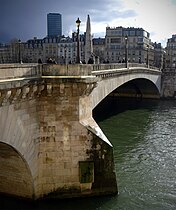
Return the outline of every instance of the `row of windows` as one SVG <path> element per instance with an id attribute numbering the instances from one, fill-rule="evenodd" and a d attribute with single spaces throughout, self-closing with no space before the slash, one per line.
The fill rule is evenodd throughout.
<path id="1" fill-rule="evenodd" d="M 149 33 L 145 32 L 147 31 L 141 30 L 119 30 L 109 29 L 111 30 L 107 30 L 107 36 L 110 35 L 114 36 L 114 35 L 118 36 L 116 35 L 121 36 L 138 36 L 149 37 Z"/>
<path id="2" fill-rule="evenodd" d="M 167 48 L 174 49 L 176 49 L 176 43 L 171 43 L 173 44 L 169 43 L 167 44 Z"/>
<path id="3" fill-rule="evenodd" d="M 126 48 L 125 45 L 110 45 L 106 47 L 108 48 L 106 49 L 117 50 L 124 50 Z M 128 50 L 133 50 L 136 49 L 134 50 L 141 49 L 146 50 L 148 49 L 141 45 L 128 45 L 127 49 L 128 47 Z"/>
<path id="4" fill-rule="evenodd" d="M 125 42 L 125 38 L 123 37 L 124 38 L 119 37 L 117 38 L 107 38 L 107 43 L 119 43 L 120 44 Z M 135 38 L 128 38 L 128 43 L 132 43 L 130 42 L 135 43 L 143 43 L 147 41 L 143 39 L 145 38 L 139 37 Z"/>
<path id="5" fill-rule="evenodd" d="M 34 44 L 30 43 L 32 44 L 26 44 L 25 47 L 28 48 L 42 48 L 44 46 L 41 44 Z"/>
<path id="6" fill-rule="evenodd" d="M 114 53 L 112 52 L 107 52 L 107 56 L 111 56 L 116 55 L 116 56 L 120 55 L 124 55 L 126 53 L 124 52 L 118 52 Z M 128 50 L 128 55 L 142 55 L 142 52 L 140 51 L 135 51 L 129 52 Z"/>

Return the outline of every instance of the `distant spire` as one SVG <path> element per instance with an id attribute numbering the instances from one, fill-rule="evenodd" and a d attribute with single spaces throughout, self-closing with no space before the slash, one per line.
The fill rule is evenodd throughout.
<path id="1" fill-rule="evenodd" d="M 91 28 L 90 21 L 90 17 L 88 13 L 87 20 L 86 32 L 89 31 L 87 32 L 91 33 Z"/>
<path id="2" fill-rule="evenodd" d="M 88 15 L 87 19 L 86 32 L 85 47 L 85 60 L 87 64 L 88 61 L 91 57 L 93 53 L 92 38 L 91 31 L 90 16 Z"/>

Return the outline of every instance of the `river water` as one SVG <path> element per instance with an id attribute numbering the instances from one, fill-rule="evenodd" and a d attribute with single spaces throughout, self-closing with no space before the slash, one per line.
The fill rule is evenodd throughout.
<path id="1" fill-rule="evenodd" d="M 122 106 L 118 109 L 120 112 L 111 113 L 111 115 L 97 118 L 98 123 L 114 147 L 114 157 L 119 191 L 119 195 L 93 198 L 87 198 L 70 200 L 39 202 L 35 204 L 8 198 L 0 197 L 0 210 L 16 209 L 21 210 L 175 210 L 176 208 L 176 101 L 158 101 L 153 103 L 153 101 L 148 101 L 126 106 Z"/>

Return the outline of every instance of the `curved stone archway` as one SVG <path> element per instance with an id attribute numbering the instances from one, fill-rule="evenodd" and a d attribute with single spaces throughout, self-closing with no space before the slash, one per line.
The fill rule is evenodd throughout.
<path id="1" fill-rule="evenodd" d="M 7 194 L 13 196 L 29 198 L 33 198 L 33 182 L 31 173 L 27 164 L 23 157 L 11 146 L 5 143 L 0 142 L 0 189 L 0 193 Z"/>
<path id="2" fill-rule="evenodd" d="M 159 94 L 160 92 L 160 85 L 161 77 L 160 75 L 141 73 L 140 72 L 138 73 L 122 75 L 119 76 L 114 78 L 114 77 L 106 79 L 104 79 L 98 82 L 97 87 L 93 90 L 91 95 L 92 97 L 92 109 L 93 109 L 107 96 L 116 89 L 124 84 L 137 79 L 140 79 L 151 82 L 150 83 L 150 87 L 152 83 L 153 85 Z"/>
<path id="3" fill-rule="evenodd" d="M 130 80 L 130 81 L 125 83 L 117 88 L 112 92 L 110 92 L 118 96 L 131 97 L 136 98 L 140 97 L 142 99 L 146 98 L 155 99 L 157 98 L 158 99 L 160 95 L 159 96 L 159 91 L 155 84 L 151 81 L 146 79 L 133 79 L 135 80 Z"/>

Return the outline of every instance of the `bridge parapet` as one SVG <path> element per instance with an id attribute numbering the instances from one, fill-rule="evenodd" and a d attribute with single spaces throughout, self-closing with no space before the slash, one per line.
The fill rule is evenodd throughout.
<path id="1" fill-rule="evenodd" d="M 71 76 L 69 77 L 76 76 L 90 76 L 92 73 L 92 69 L 91 65 L 81 64 L 76 64 L 62 65 L 54 64 L 52 65 L 44 64 L 42 70 L 42 76 Z"/>
<path id="2" fill-rule="evenodd" d="M 152 69 L 159 70 L 158 68 L 151 66 L 148 68 L 146 64 L 134 63 L 128 63 L 128 68 L 126 68 L 126 64 L 124 63 L 118 63 L 112 64 L 113 63 L 109 64 L 102 64 L 92 65 L 92 71 L 108 70 L 117 69 L 128 69 L 133 67 L 136 68 L 143 68 Z"/>
<path id="3" fill-rule="evenodd" d="M 128 65 L 128 68 L 126 68 L 124 64 L 119 64 L 104 66 L 93 67 L 92 75 L 103 78 L 114 77 L 127 74 L 141 73 L 152 74 L 161 74 L 161 72 L 158 68 L 152 67 L 148 68 L 145 64 L 134 64 L 132 63 Z M 100 68 L 103 67 L 102 69 Z M 109 68 L 104 68 L 107 67 Z"/>
<path id="4" fill-rule="evenodd" d="M 22 78 L 38 76 L 42 75 L 42 66 L 37 64 L 7 64 L 4 64 L 0 65 L 0 81 L 9 79 Z"/>
<path id="5" fill-rule="evenodd" d="M 103 74 L 108 74 L 112 76 L 116 75 L 117 71 L 122 70 L 126 70 L 128 74 L 129 72 L 130 74 L 129 70 L 136 70 L 140 69 L 149 70 L 154 70 L 158 71 L 160 70 L 154 67 L 146 68 L 148 67 L 144 64 L 129 63 L 127 68 L 125 68 L 125 63 L 119 63 L 117 64 L 93 64 L 95 65 L 89 64 L 72 64 L 68 65 L 48 64 L 39 65 L 37 64 L 4 64 L 0 65 L 0 82 L 7 82 L 3 80 L 25 79 L 40 77 L 45 76 L 52 76 L 69 77 L 71 78 L 76 77 L 97 76 Z"/>

